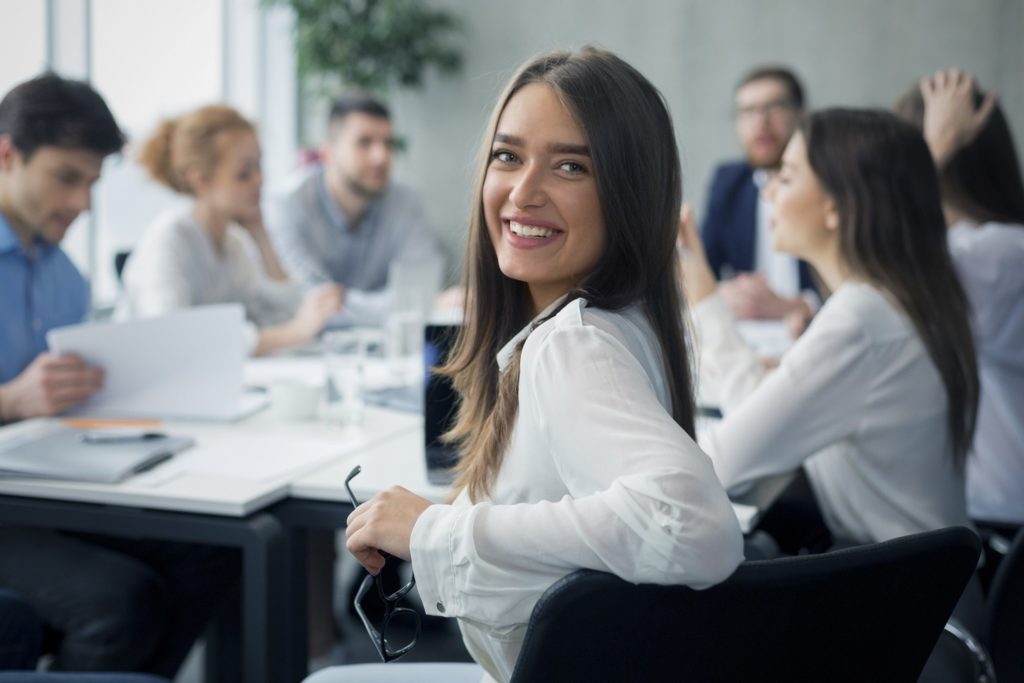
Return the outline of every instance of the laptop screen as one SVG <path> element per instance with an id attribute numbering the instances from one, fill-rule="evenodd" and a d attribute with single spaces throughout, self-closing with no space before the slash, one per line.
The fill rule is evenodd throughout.
<path id="1" fill-rule="evenodd" d="M 454 325 L 427 325 L 425 329 L 424 354 L 426 373 L 424 395 L 424 432 L 428 477 L 432 483 L 443 483 L 451 479 L 447 470 L 456 464 L 458 457 L 456 450 L 442 441 L 441 437 L 450 427 L 455 417 L 457 397 L 449 378 L 432 373 L 429 369 L 439 366 L 445 362 L 459 328 Z"/>

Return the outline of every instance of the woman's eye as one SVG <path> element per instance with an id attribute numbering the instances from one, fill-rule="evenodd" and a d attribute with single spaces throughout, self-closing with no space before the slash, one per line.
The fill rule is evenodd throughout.
<path id="1" fill-rule="evenodd" d="M 499 150 L 492 153 L 492 160 L 498 161 L 502 163 L 513 163 L 516 159 L 515 155 L 511 152 L 504 150 Z"/>
<path id="2" fill-rule="evenodd" d="M 581 174 L 586 172 L 586 168 L 582 165 L 573 161 L 565 161 L 560 164 L 558 168 L 571 174 Z"/>

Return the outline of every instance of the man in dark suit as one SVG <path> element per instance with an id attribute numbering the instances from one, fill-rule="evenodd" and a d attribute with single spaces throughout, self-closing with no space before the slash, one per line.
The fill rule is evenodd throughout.
<path id="1" fill-rule="evenodd" d="M 724 281 L 720 291 L 736 318 L 809 318 L 812 313 L 815 286 L 808 265 L 771 249 L 769 206 L 759 196 L 769 174 L 780 166 L 782 154 L 804 110 L 803 89 L 793 73 L 782 67 L 762 67 L 754 70 L 741 80 L 735 91 L 736 130 L 745 155 L 745 160 L 722 164 L 717 168 L 711 185 L 702 233 L 709 263 L 719 279 Z"/>

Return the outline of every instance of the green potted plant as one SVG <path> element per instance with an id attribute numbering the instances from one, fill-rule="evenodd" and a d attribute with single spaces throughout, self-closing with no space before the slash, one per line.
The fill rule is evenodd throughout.
<path id="1" fill-rule="evenodd" d="M 422 0 L 263 0 L 265 6 L 285 6 L 292 9 L 295 19 L 295 41 L 299 75 L 304 78 L 320 78 L 332 86 L 342 85 L 380 92 L 394 84 L 404 87 L 422 86 L 424 70 L 433 65 L 443 74 L 455 74 L 462 66 L 461 52 L 448 41 L 463 29 L 458 17 L 446 11 L 431 8 Z"/>
<path id="2" fill-rule="evenodd" d="M 382 95 L 391 87 L 421 87 L 426 69 L 433 66 L 443 75 L 453 75 L 462 68 L 462 54 L 452 41 L 464 28 L 459 17 L 447 11 L 432 8 L 423 0 L 261 0 L 263 5 L 290 8 L 294 16 L 294 32 L 300 92 L 300 137 L 307 145 L 315 145 L 320 136 L 316 133 L 325 117 L 329 99 L 343 89 L 362 89 Z"/>

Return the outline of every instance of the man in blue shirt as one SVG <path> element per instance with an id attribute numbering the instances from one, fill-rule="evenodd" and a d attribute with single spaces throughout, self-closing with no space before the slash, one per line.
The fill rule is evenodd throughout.
<path id="1" fill-rule="evenodd" d="M 119 150 L 124 141 L 116 125 L 88 147 L 69 146 L 82 131 L 69 123 L 61 130 L 52 131 L 52 144 L 38 144 L 40 129 L 47 121 L 48 113 L 41 104 L 26 101 L 23 130 L 16 130 L 9 105 L 0 119 L 0 291 L 4 300 L 0 329 L 0 422 L 58 413 L 79 403 L 101 387 L 102 372 L 73 356 L 59 357 L 46 352 L 46 331 L 55 327 L 82 322 L 89 310 L 89 286 L 58 245 L 78 215 L 89 208 L 91 188 L 100 175 L 104 156 Z M 32 142 L 15 144 L 24 137 Z"/>
<path id="2" fill-rule="evenodd" d="M 0 102 L 0 422 L 58 414 L 79 403 L 100 388 L 104 374 L 76 357 L 47 353 L 46 334 L 51 328 L 81 322 L 89 311 L 88 285 L 58 245 L 80 213 L 90 208 L 90 190 L 100 175 L 104 157 L 121 150 L 125 139 L 101 97 L 86 84 L 46 74 L 16 86 Z M 172 677 L 238 572 L 238 557 L 225 550 L 187 544 L 64 533 L 40 529 L 0 526 L 0 589 L 26 602 L 56 639 L 52 668 L 90 671 L 143 670 Z M 0 612 L 0 635 L 9 639 L 21 631 L 9 628 L 18 611 Z M 0 647 L 31 651 L 20 643 L 0 642 Z"/>

